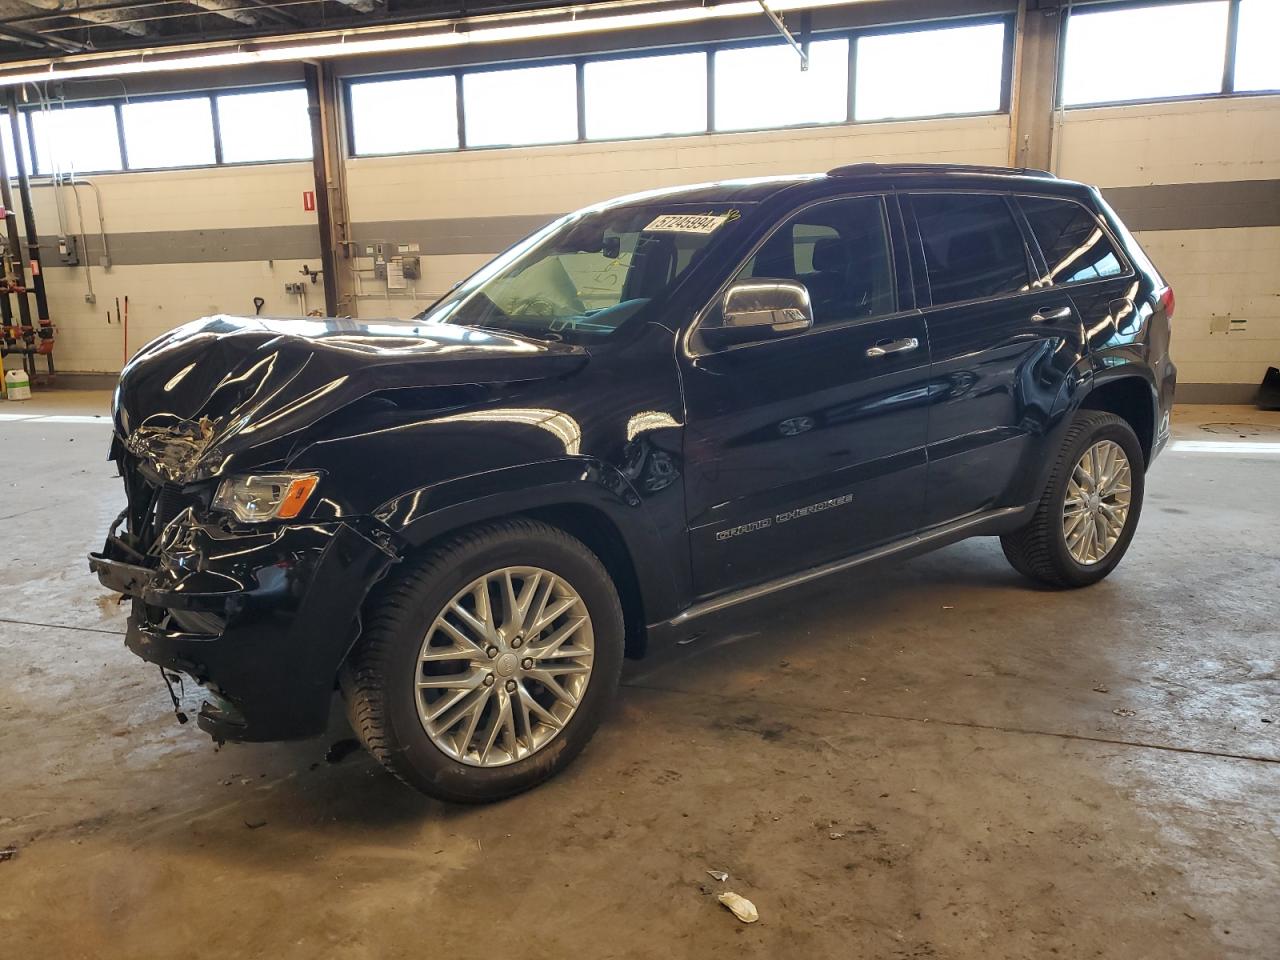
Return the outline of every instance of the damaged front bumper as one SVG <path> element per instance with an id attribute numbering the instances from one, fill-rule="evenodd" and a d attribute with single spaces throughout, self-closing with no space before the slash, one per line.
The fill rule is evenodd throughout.
<path id="1" fill-rule="evenodd" d="M 190 510 L 168 524 L 153 556 L 142 563 L 110 537 L 102 553 L 90 554 L 88 563 L 105 587 L 132 598 L 125 645 L 143 659 L 191 677 L 213 694 L 201 708 L 197 724 L 217 740 L 262 741 L 307 737 L 324 732 L 338 668 L 358 635 L 360 609 L 368 592 L 397 556 L 380 532 L 347 522 L 288 524 L 260 532 L 242 533 L 199 522 Z"/>

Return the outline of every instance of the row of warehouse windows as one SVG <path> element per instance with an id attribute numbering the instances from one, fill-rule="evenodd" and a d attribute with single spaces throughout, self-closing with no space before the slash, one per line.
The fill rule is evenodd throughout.
<path id="1" fill-rule="evenodd" d="M 26 111 L 21 127 L 26 157 L 31 157 L 30 143 L 34 142 L 34 172 L 41 175 L 166 168 L 305 159 L 313 155 L 305 89 L 291 88 L 182 96 Z M 0 122 L 6 166 L 11 173 L 15 168 L 11 124 Z"/>
<path id="2" fill-rule="evenodd" d="M 374 78 L 353 81 L 349 86 L 350 147 L 357 156 L 477 147 L 620 139 L 899 118 L 997 112 L 1001 107 L 1006 22 L 1000 22 L 919 31 L 818 39 L 808 44 L 808 70 L 801 71 L 798 54 L 784 43 L 774 42 L 652 54 L 615 56 L 512 68 L 485 68 L 390 79 Z M 851 95 L 851 43 L 854 47 Z"/>
<path id="3" fill-rule="evenodd" d="M 374 155 L 777 128 L 791 126 L 996 112 L 1007 107 L 1008 19 L 945 26 L 823 36 L 807 44 L 808 70 L 801 71 L 797 52 L 777 41 L 576 59 L 572 61 L 353 79 L 347 83 L 348 141 L 352 155 Z M 1060 96 L 1063 106 L 1280 90 L 1280 0 L 1195 0 L 1186 3 L 1076 9 L 1068 24 Z M 312 156 L 305 91 L 289 88 L 184 95 L 29 111 L 23 133 L 34 140 L 36 174 L 152 169 L 302 159 Z M 1178 69 L 1153 69 L 1150 59 L 1133 53 L 1134 37 Z M 0 122 L 6 161 L 13 170 L 11 127 Z"/>

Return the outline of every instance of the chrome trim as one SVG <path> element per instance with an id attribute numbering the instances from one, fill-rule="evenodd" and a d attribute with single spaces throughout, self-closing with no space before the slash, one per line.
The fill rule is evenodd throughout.
<path id="1" fill-rule="evenodd" d="M 919 347 L 919 339 L 914 337 L 909 337 L 898 340 L 878 343 L 866 350 L 866 357 L 875 358 L 892 354 L 912 351 Z"/>
<path id="2" fill-rule="evenodd" d="M 1014 516 L 1026 511 L 1027 507 L 1010 507 L 988 511 L 949 523 L 921 535 L 915 535 L 857 554 L 722 595 L 694 605 L 675 617 L 665 622 L 665 627 L 677 627 L 703 616 L 746 602 L 757 599 L 877 560 L 886 558 L 960 534 L 969 529 L 991 521 Z"/>

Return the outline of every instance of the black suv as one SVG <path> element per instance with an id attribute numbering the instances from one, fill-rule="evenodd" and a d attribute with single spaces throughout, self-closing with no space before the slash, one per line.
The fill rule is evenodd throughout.
<path id="1" fill-rule="evenodd" d="M 1125 554 L 1141 511 L 1145 470 L 1167 439 L 1176 371 L 1168 356 L 1173 294 L 1096 189 L 1034 171 L 948 166 L 856 164 L 823 175 L 704 184 L 620 199 L 566 216 L 506 251 L 411 322 L 213 317 L 179 328 L 147 346 L 125 367 L 115 396 L 113 449 L 129 502 L 91 565 L 105 585 L 132 598 L 126 645 L 143 658 L 208 688 L 198 724 L 219 741 L 300 738 L 324 731 L 335 686 L 364 745 L 394 774 L 423 791 L 449 800 L 488 801 L 531 787 L 567 764 L 588 741 L 615 691 L 623 658 L 681 631 L 704 629 L 709 614 L 872 561 L 917 553 L 975 535 L 998 535 L 1013 567 L 1041 584 L 1076 588 L 1104 578 Z"/>

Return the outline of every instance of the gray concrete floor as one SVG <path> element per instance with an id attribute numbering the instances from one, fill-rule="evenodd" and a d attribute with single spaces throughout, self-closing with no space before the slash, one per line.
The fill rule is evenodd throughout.
<path id="1" fill-rule="evenodd" d="M 697 958 L 724 956 L 926 958 L 1259 958 L 1280 956 L 1280 429 L 1280 417 L 1242 408 L 1179 408 L 1177 437 L 1234 444 L 1220 452 L 1173 448 L 1152 469 L 1143 521 L 1129 555 L 1108 582 L 1069 594 L 1035 590 L 1010 571 L 994 540 L 971 541 L 898 566 L 863 572 L 740 614 L 714 632 L 629 669 L 615 714 L 568 773 L 527 795 L 484 809 L 449 808 L 396 784 L 361 753 L 327 763 L 327 746 L 350 735 L 338 719 L 323 740 L 215 749 L 196 729 L 176 725 L 158 675 L 122 647 L 123 614 L 84 566 L 122 500 L 101 424 L 0 420 L 0 845 L 18 848 L 0 867 L 0 956 L 18 958 L 559 956 Z M 65 392 L 0 407 L 0 416 L 104 412 L 106 394 Z M 745 927 L 714 901 L 721 888 L 752 898 L 762 920 Z M 707 869 L 728 870 L 727 884 L 713 882 Z"/>

